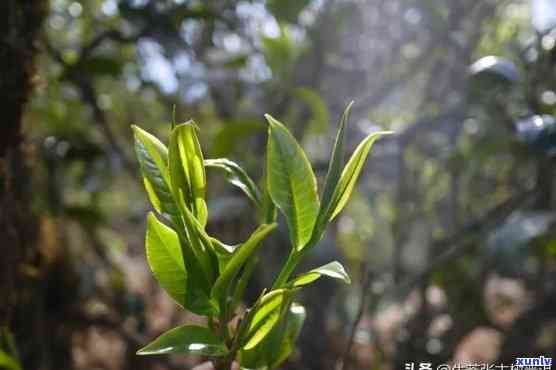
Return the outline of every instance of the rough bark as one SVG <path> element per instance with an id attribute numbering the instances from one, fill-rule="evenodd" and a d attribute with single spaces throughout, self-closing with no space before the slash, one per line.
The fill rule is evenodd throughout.
<path id="1" fill-rule="evenodd" d="M 31 168 L 30 151 L 24 140 L 22 132 L 22 119 L 24 110 L 31 94 L 35 72 L 35 57 L 38 50 L 36 44 L 42 24 L 46 16 L 48 2 L 44 0 L 5 0 L 0 2 L 0 68 L 0 111 L 2 119 L 0 126 L 0 293 L 0 326 L 9 326 L 13 332 L 20 329 L 15 326 L 25 322 L 20 309 L 23 302 L 33 296 L 33 290 L 26 289 L 34 284 L 41 258 L 37 246 L 39 225 L 37 216 L 32 212 Z"/>
<path id="2" fill-rule="evenodd" d="M 37 53 L 36 43 L 41 25 L 45 17 L 47 1 L 41 0 L 7 0 L 0 3 L 0 12 L 5 18 L 0 24 L 0 109 L 3 122 L 0 126 L 0 210 L 0 244 L 3 245 L 0 272 L 0 281 L 3 299 L 7 299 L 7 304 L 0 304 L 0 323 L 4 323 L 9 319 L 16 300 L 15 289 L 19 273 L 18 266 L 28 255 L 33 246 L 36 233 L 36 223 L 30 207 L 30 194 L 29 167 L 25 158 L 27 154 L 22 135 L 22 116 L 32 88 L 34 72 L 34 58 Z"/>

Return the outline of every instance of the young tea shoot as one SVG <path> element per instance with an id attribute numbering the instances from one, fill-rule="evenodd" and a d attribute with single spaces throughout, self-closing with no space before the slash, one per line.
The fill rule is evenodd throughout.
<path id="1" fill-rule="evenodd" d="M 337 260 L 292 277 L 300 261 L 322 238 L 328 225 L 347 204 L 373 143 L 388 132 L 376 132 L 369 135 L 359 144 L 348 161 L 344 162 L 344 137 L 351 105 L 349 104 L 342 116 L 332 151 L 323 190 L 319 197 L 315 175 L 305 153 L 294 137 L 283 124 L 268 114 L 268 139 L 266 157 L 266 176 L 262 190 L 237 163 L 225 158 L 205 159 L 197 135 L 198 129 L 193 121 L 172 125 L 168 146 L 141 128 L 133 126 L 136 156 L 139 162 L 145 188 L 154 211 L 148 214 L 145 242 L 147 261 L 157 281 L 179 306 L 207 318 L 207 326 L 183 325 L 169 330 L 138 351 L 139 355 L 184 354 L 207 356 L 217 369 L 228 370 L 235 360 L 243 369 L 275 369 L 292 353 L 306 315 L 305 308 L 295 301 L 298 291 L 324 275 L 350 284 L 350 279 L 343 266 Z M 228 182 L 245 193 L 261 216 L 260 224 L 245 241 L 237 245 L 228 245 L 208 234 L 205 227 L 209 218 L 206 200 L 206 169 L 223 171 Z M 291 245 L 289 255 L 270 289 L 264 290 L 253 305 L 240 314 L 238 308 L 257 261 L 257 256 L 265 239 L 276 229 L 276 208 L 283 214 L 287 223 Z M 232 320 L 240 324 L 231 325 Z"/>

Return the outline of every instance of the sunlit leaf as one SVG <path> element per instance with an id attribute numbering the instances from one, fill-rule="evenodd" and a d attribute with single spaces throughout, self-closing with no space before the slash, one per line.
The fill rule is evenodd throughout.
<path id="1" fill-rule="evenodd" d="M 358 146 L 355 150 L 352 156 L 343 170 L 332 197 L 330 209 L 331 208 L 330 216 L 329 220 L 333 220 L 344 207 L 347 203 L 350 197 L 367 157 L 372 146 L 377 139 L 384 135 L 391 134 L 393 133 L 389 131 L 383 131 L 379 132 L 375 132 L 367 136 Z"/>
<path id="2" fill-rule="evenodd" d="M 192 212 L 185 204 L 182 194 L 180 189 L 179 194 L 181 200 L 178 204 L 182 215 L 183 223 L 186 229 L 187 233 L 186 237 L 191 249 L 203 272 L 207 281 L 208 281 L 211 286 L 216 277 L 217 265 L 211 256 L 213 252 L 213 240 L 206 232 L 203 226 L 197 218 L 195 218 Z"/>
<path id="3" fill-rule="evenodd" d="M 186 270 L 188 273 L 186 295 L 185 308 L 199 315 L 214 315 L 218 313 L 218 308 L 210 298 L 210 291 L 214 277 L 214 267 L 209 253 L 206 253 L 206 241 L 197 237 L 191 238 L 188 236 L 194 234 L 188 230 L 204 230 L 194 218 L 189 210 L 184 206 L 184 214 L 182 226 L 187 225 L 187 233 L 182 229 L 177 229 L 180 242 L 185 259 Z"/>
<path id="4" fill-rule="evenodd" d="M 285 335 L 282 339 L 282 341 L 279 345 L 279 349 L 277 352 L 274 347 L 268 350 L 273 354 L 271 364 L 271 368 L 276 368 L 284 361 L 288 358 L 295 347 L 295 343 L 299 335 L 306 317 L 306 310 L 301 304 L 293 303 L 290 307 L 286 320 L 286 324 Z"/>
<path id="5" fill-rule="evenodd" d="M 186 298 L 186 291 L 187 275 L 178 236 L 175 231 L 161 223 L 151 212 L 147 219 L 146 248 L 146 252 L 148 263 L 154 275 L 159 283 L 178 304 L 185 306 Z"/>
<path id="6" fill-rule="evenodd" d="M 175 328 L 163 334 L 136 353 L 142 355 L 153 355 L 174 353 L 175 354 L 187 354 L 207 356 L 224 356 L 229 352 L 223 340 L 212 333 L 209 329 L 198 326 L 186 326 L 188 325 Z"/>
<path id="7" fill-rule="evenodd" d="M 231 281 L 239 271 L 243 265 L 253 254 L 260 245 L 262 240 L 272 231 L 276 228 L 277 224 L 264 224 L 255 230 L 248 240 L 235 250 L 231 258 L 215 283 L 211 293 L 211 297 L 218 299 L 223 297 Z"/>
<path id="8" fill-rule="evenodd" d="M 289 229 L 290 237 L 295 248 L 301 250 L 310 239 L 319 209 L 316 180 L 311 166 L 305 154 L 291 133 L 279 122 L 269 115 L 265 115 L 269 123 L 269 136 L 267 150 L 267 184 L 270 196 L 276 205 L 285 215 Z"/>
<path id="9" fill-rule="evenodd" d="M 276 324 L 280 318 L 281 308 L 286 296 L 290 292 L 285 289 L 278 289 L 270 292 L 264 295 L 260 301 L 253 308 L 254 312 L 249 323 L 246 333 L 242 339 L 242 350 L 249 350 L 253 348 L 265 338 Z"/>
<path id="10" fill-rule="evenodd" d="M 207 209 L 205 201 L 206 185 L 206 178 L 201 148 L 196 133 L 196 127 L 192 120 L 184 124 L 177 125 L 172 131 L 169 150 L 169 169 L 172 188 L 175 200 L 179 201 L 182 195 L 185 202 L 185 206 L 189 208 L 195 217 L 201 224 L 204 227 L 207 221 Z"/>
<path id="11" fill-rule="evenodd" d="M 232 184 L 240 189 L 254 202 L 257 207 L 262 208 L 262 202 L 261 193 L 257 186 L 242 168 L 237 163 L 225 158 L 220 158 L 216 159 L 209 159 L 204 161 L 206 167 L 218 168 L 225 171 L 227 180 Z"/>
<path id="12" fill-rule="evenodd" d="M 248 350 L 243 349 L 240 354 L 241 364 L 245 365 L 249 368 L 261 368 L 267 365 L 271 368 L 277 368 L 291 353 L 295 347 L 295 342 L 297 339 L 306 316 L 306 312 L 303 306 L 296 303 L 291 303 L 283 312 L 280 320 L 266 337 L 254 347 Z"/>
<path id="13" fill-rule="evenodd" d="M 144 184 L 153 207 L 158 213 L 168 215 L 169 218 L 175 217 L 178 213 L 171 191 L 169 171 L 168 170 L 168 149 L 157 138 L 147 132 L 136 126 L 132 125 L 135 141 L 135 151 L 143 176 Z"/>
<path id="14" fill-rule="evenodd" d="M 320 239 L 328 223 L 335 204 L 333 196 L 342 172 L 342 168 L 344 164 L 344 143 L 345 129 L 353 103 L 352 101 L 346 108 L 343 113 L 338 129 L 332 152 L 326 177 L 319 212 L 313 233 L 313 239 L 316 240 Z"/>
<path id="15" fill-rule="evenodd" d="M 335 261 L 330 263 L 309 271 L 298 276 L 292 280 L 290 284 L 294 287 L 298 287 L 306 285 L 318 279 L 322 276 L 327 276 L 336 279 L 340 280 L 347 284 L 352 283 L 349 276 L 340 262 Z"/>
<path id="16" fill-rule="evenodd" d="M 264 186 L 264 189 L 262 199 L 262 216 L 263 222 L 267 223 L 271 223 L 276 222 L 277 216 L 277 212 L 275 204 L 270 196 L 268 186 Z M 265 179 L 264 183 L 267 183 L 266 177 Z"/>

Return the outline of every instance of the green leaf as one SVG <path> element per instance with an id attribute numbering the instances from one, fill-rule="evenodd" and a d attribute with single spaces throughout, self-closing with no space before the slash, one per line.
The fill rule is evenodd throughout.
<path id="1" fill-rule="evenodd" d="M 271 368 L 276 368 L 284 361 L 288 358 L 295 347 L 295 343 L 297 340 L 306 317 L 306 310 L 301 304 L 293 303 L 290 307 L 286 320 L 285 339 L 284 337 L 278 351 L 273 348 L 269 349 L 273 356 L 271 364 Z"/>
<path id="2" fill-rule="evenodd" d="M 21 370 L 21 366 L 19 362 L 13 357 L 4 351 L 0 349 L 0 368 L 2 368 L 10 370 Z"/>
<path id="3" fill-rule="evenodd" d="M 233 245 L 226 244 L 219 240 L 211 237 L 212 243 L 212 247 L 218 260 L 219 272 L 222 272 L 232 257 L 234 252 L 241 244 Z"/>
<path id="4" fill-rule="evenodd" d="M 242 148 L 245 144 L 247 139 L 258 133 L 267 127 L 258 120 L 243 119 L 236 121 L 232 120 L 226 121 L 215 135 L 212 141 L 212 144 L 210 152 L 212 157 L 219 157 L 228 156 L 238 148 Z"/>
<path id="5" fill-rule="evenodd" d="M 335 261 L 304 273 L 293 279 L 289 284 L 293 287 L 298 287 L 306 285 L 313 282 L 318 279 L 322 276 L 326 276 L 340 280 L 347 284 L 352 283 L 349 276 L 340 262 Z"/>
<path id="6" fill-rule="evenodd" d="M 204 161 L 205 166 L 208 167 L 217 168 L 225 171 L 227 180 L 233 185 L 240 189 L 252 200 L 260 210 L 262 207 L 262 200 L 261 193 L 257 186 L 242 168 L 237 163 L 225 158 L 220 158 L 218 159 L 209 159 Z"/>
<path id="7" fill-rule="evenodd" d="M 280 21 L 285 21 L 289 22 L 296 23 L 299 14 L 310 2 L 310 0 L 267 0 L 267 6 L 270 12 Z"/>
<path id="8" fill-rule="evenodd" d="M 199 263 L 207 280 L 211 286 L 214 283 L 216 276 L 217 263 L 213 261 L 213 259 L 211 255 L 214 251 L 213 239 L 208 235 L 198 219 L 196 219 L 192 213 L 184 204 L 183 193 L 179 190 L 180 201 L 178 202 L 183 217 L 184 225 L 187 231 L 187 236 L 184 236 L 187 240 L 196 259 Z"/>
<path id="9" fill-rule="evenodd" d="M 340 178 L 343 164 L 344 162 L 344 143 L 345 129 L 353 103 L 353 101 L 348 104 L 348 105 L 344 111 L 340 122 L 333 148 L 325 181 L 321 205 L 313 234 L 314 242 L 320 239 L 325 230 L 333 210 L 334 203 L 333 198 L 334 192 Z"/>
<path id="10" fill-rule="evenodd" d="M 76 68 L 80 70 L 80 73 L 85 73 L 88 75 L 105 75 L 111 77 L 118 77 L 121 73 L 123 69 L 124 63 L 120 60 L 103 56 L 94 56 L 87 58 L 79 64 Z"/>
<path id="11" fill-rule="evenodd" d="M 157 213 L 167 215 L 168 218 L 176 217 L 178 213 L 171 191 L 169 171 L 168 170 L 168 151 L 164 144 L 159 141 L 156 137 L 136 126 L 132 125 L 134 133 L 136 155 L 138 160 L 143 177 L 145 187 L 152 205 Z"/>
<path id="12" fill-rule="evenodd" d="M 253 348 L 263 340 L 270 332 L 279 320 L 281 311 L 282 303 L 286 301 L 286 296 L 291 292 L 286 289 L 278 289 L 265 294 L 255 306 L 252 313 L 249 314 L 249 324 L 245 334 L 241 340 L 243 350 L 249 350 Z"/>
<path id="13" fill-rule="evenodd" d="M 270 68 L 274 79 L 278 79 L 287 80 L 291 78 L 291 73 L 292 67 L 303 53 L 304 49 L 299 43 L 295 42 L 287 25 L 281 23 L 280 28 L 280 34 L 276 37 L 267 37 L 263 36 L 261 39 L 261 50 L 267 64 Z"/>
<path id="14" fill-rule="evenodd" d="M 308 123 L 305 135 L 310 134 L 321 134 L 326 132 L 329 122 L 329 114 L 328 109 L 324 100 L 315 89 L 307 87 L 300 87 L 293 90 L 294 96 L 304 102 L 309 108 L 311 112 L 311 119 Z"/>
<path id="15" fill-rule="evenodd" d="M 251 257 L 256 250 L 260 245 L 262 240 L 272 231 L 277 227 L 277 223 L 271 224 L 264 224 L 258 227 L 249 238 L 248 240 L 235 250 L 231 258 L 216 281 L 211 292 L 211 297 L 217 300 L 223 298 L 231 281 L 239 271 L 248 258 Z"/>
<path id="16" fill-rule="evenodd" d="M 175 231 L 158 221 L 154 214 L 150 213 L 147 219 L 146 248 L 147 259 L 150 267 L 155 277 L 168 294 L 181 306 L 185 306 L 186 298 L 187 274 L 178 236 Z"/>
<path id="17" fill-rule="evenodd" d="M 170 141 L 169 154 L 169 169 L 172 189 L 176 202 L 180 202 L 182 195 L 185 202 L 185 206 L 189 208 L 195 217 L 200 223 L 204 227 L 207 221 L 207 207 L 205 202 L 206 184 L 206 178 L 202 151 L 196 133 L 196 126 L 192 120 L 186 123 L 178 125 L 172 130 Z"/>
<path id="18" fill-rule="evenodd" d="M 163 334 L 136 353 L 142 355 L 153 355 L 173 353 L 180 354 L 188 354 L 206 356 L 213 356 L 217 357 L 227 355 L 229 351 L 222 339 L 214 335 L 209 329 L 198 326 L 191 326 L 185 325 L 173 329 Z"/>
<path id="19" fill-rule="evenodd" d="M 306 316 L 305 308 L 297 303 L 292 303 L 285 308 L 279 323 L 275 325 L 271 332 L 256 346 L 249 350 L 242 350 L 240 353 L 240 364 L 246 368 L 260 368 L 267 366 L 272 369 L 277 367 L 286 359 L 287 359 L 295 347 L 295 342 L 297 339 Z"/>
<path id="20" fill-rule="evenodd" d="M 235 312 L 241 302 L 245 290 L 259 260 L 258 256 L 253 256 L 247 260 L 235 285 L 230 308 L 229 312 Z"/>
<path id="21" fill-rule="evenodd" d="M 149 265 L 159 283 L 178 304 L 199 315 L 210 315 L 216 312 L 215 306 L 210 302 L 210 284 L 201 265 L 193 251 L 189 241 L 183 236 L 178 235 L 175 231 L 163 224 L 151 213 L 148 217 L 147 227 L 146 248 Z"/>
<path id="22" fill-rule="evenodd" d="M 264 186 L 264 190 L 262 200 L 262 204 L 261 217 L 264 223 L 271 223 L 276 222 L 277 216 L 277 212 L 275 204 L 270 196 L 268 186 Z M 266 176 L 264 182 L 267 183 Z"/>
<path id="23" fill-rule="evenodd" d="M 333 220 L 344 207 L 347 203 L 350 197 L 356 182 L 365 162 L 371 148 L 374 142 L 383 135 L 391 134 L 394 132 L 388 131 L 384 131 L 380 132 L 375 132 L 367 136 L 358 146 L 342 172 L 341 176 L 334 191 L 331 202 L 331 210 L 329 220 Z"/>
<path id="24" fill-rule="evenodd" d="M 269 123 L 269 136 L 267 150 L 267 184 L 270 195 L 273 201 L 286 217 L 289 229 L 290 237 L 295 248 L 300 251 L 310 239 L 318 212 L 319 208 L 316 179 L 310 164 L 305 154 L 291 133 L 279 122 L 267 114 L 265 116 Z"/>

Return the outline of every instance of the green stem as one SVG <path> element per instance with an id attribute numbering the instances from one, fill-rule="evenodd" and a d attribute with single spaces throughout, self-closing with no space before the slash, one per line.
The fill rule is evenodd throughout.
<path id="1" fill-rule="evenodd" d="M 293 248 L 291 253 L 290 253 L 286 262 L 272 286 L 272 290 L 280 288 L 285 285 L 291 274 L 292 274 L 300 260 L 304 252 L 297 252 Z"/>
<path id="2" fill-rule="evenodd" d="M 232 299 L 231 308 L 232 315 L 236 310 L 240 303 L 248 283 L 251 276 L 259 259 L 258 256 L 254 256 L 254 257 L 248 260 L 243 268 L 243 272 L 236 285 Z"/>
<path id="3" fill-rule="evenodd" d="M 230 340 L 230 335 L 228 327 L 227 314 L 226 309 L 224 308 L 220 310 L 219 323 L 221 331 L 223 337 L 225 342 L 228 343 Z"/>

